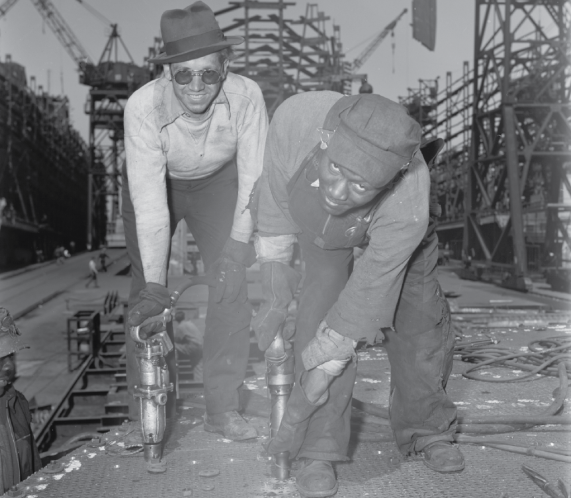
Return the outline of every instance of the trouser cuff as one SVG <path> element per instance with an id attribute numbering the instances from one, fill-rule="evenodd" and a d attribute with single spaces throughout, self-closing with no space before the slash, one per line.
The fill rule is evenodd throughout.
<path id="1" fill-rule="evenodd" d="M 328 461 L 334 462 L 339 461 L 349 461 L 350 459 L 348 456 L 337 453 L 324 452 L 314 451 L 303 449 L 298 453 L 297 459 L 302 458 L 307 458 L 315 460 Z"/>
<path id="2" fill-rule="evenodd" d="M 454 442 L 454 435 L 456 431 L 456 427 L 444 433 L 427 436 L 420 437 L 415 440 L 409 444 L 403 445 L 400 449 L 403 454 L 417 453 L 422 451 L 425 447 L 435 442 L 439 441 Z"/>

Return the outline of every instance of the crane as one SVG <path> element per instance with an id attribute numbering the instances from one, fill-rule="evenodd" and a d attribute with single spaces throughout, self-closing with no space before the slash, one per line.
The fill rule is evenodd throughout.
<path id="1" fill-rule="evenodd" d="M 93 61 L 74 33 L 50 0 L 31 0 L 33 4 L 68 53 L 77 64 L 88 63 L 93 64 Z M 7 12 L 18 0 L 7 0 L 0 5 L 0 17 L 4 16 Z"/>
<path id="2" fill-rule="evenodd" d="M 15 4 L 17 0 L 7 0 L 1 4 L 0 7 L 0 17 L 4 16 L 11 7 Z"/>
<path id="3" fill-rule="evenodd" d="M 71 29 L 50 0 L 31 0 L 33 4 L 54 33 L 67 52 L 78 65 L 85 62 L 93 64 L 92 60 Z"/>
<path id="4" fill-rule="evenodd" d="M 396 25 L 408 10 L 406 8 L 375 37 L 352 63 L 346 63 L 346 75 L 344 78 L 343 91 L 346 95 L 351 93 L 352 80 L 361 79 L 362 85 L 359 90 L 359 93 L 373 93 L 373 88 L 367 81 L 367 76 L 364 74 L 357 74 L 357 72 L 379 46 L 389 33 L 393 32 Z"/>
<path id="5" fill-rule="evenodd" d="M 393 31 L 395 27 L 398 22 L 404 15 L 407 11 L 409 10 L 405 8 L 401 13 L 378 34 L 356 59 L 352 62 L 351 67 L 351 72 L 354 73 L 359 70 L 366 61 L 378 47 L 389 33 Z"/>

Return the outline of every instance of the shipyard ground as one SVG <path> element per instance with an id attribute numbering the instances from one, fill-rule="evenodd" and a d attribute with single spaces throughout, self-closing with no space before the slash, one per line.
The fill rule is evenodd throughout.
<path id="1" fill-rule="evenodd" d="M 164 452 L 167 468 L 164 474 L 148 474 L 141 453 L 131 456 L 119 456 L 126 435 L 123 429 L 105 428 L 100 445 L 85 444 L 20 484 L 11 496 L 46 497 L 218 497 L 222 498 L 245 497 L 297 496 L 293 479 L 283 484 L 270 477 L 269 465 L 261 446 L 268 429 L 265 417 L 248 416 L 263 435 L 256 441 L 234 443 L 204 431 L 201 422 L 202 411 L 199 393 L 179 400 L 178 415 L 171 425 Z M 105 296 L 116 291 L 123 299 L 128 295 L 129 277 L 121 274 L 128 263 L 124 249 L 109 250 L 112 262 L 107 273 L 99 273 L 99 288 L 86 289 L 88 254 L 76 255 L 61 265 L 48 263 L 0 275 L 0 304 L 10 310 L 31 347 L 18 354 L 16 387 L 39 406 L 56 404 L 76 374 L 68 371 L 66 320 L 81 308 L 103 303 Z M 467 467 L 462 473 L 444 475 L 430 471 L 419 458 L 402 458 L 392 441 L 369 441 L 356 437 L 350 448 L 351 462 L 335 465 L 339 481 L 338 497 L 483 497 L 526 498 L 546 496 L 520 469 L 524 463 L 555 483 L 559 479 L 571 481 L 570 464 L 500 450 L 481 445 L 461 444 Z M 441 268 L 441 283 L 450 300 L 456 323 L 461 327 L 464 342 L 490 337 L 516 352 L 525 350 L 530 341 L 571 334 L 568 309 L 571 296 L 550 291 L 538 284 L 532 293 L 525 294 L 484 283 L 459 280 L 451 266 Z M 559 383 L 558 378 L 539 376 L 529 383 L 497 383 L 468 380 L 461 375 L 471 365 L 456 359 L 447 390 L 462 415 L 517 415 L 541 413 L 552 401 Z M 391 367 L 381 346 L 361 350 L 354 398 L 387 406 Z M 528 447 L 569 448 L 568 426 L 542 425 L 523 431 L 493 436 L 494 440 Z M 206 289 L 197 286 L 186 293 L 178 305 L 188 311 L 200 329 L 204 326 Z M 264 399 L 266 392 L 263 362 L 253 357 L 249 376 L 244 385 L 244 391 Z M 487 372 L 491 379 L 506 379 L 519 374 L 507 368 L 493 368 Z M 255 270 L 249 274 L 251 300 L 259 299 L 261 291 Z M 173 287 L 180 279 L 170 279 Z M 202 474 L 216 474 L 205 478 Z"/>

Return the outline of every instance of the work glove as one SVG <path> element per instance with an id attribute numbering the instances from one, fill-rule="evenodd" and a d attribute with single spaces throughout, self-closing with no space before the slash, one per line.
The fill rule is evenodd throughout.
<path id="1" fill-rule="evenodd" d="M 148 318 L 159 315 L 166 309 L 171 307 L 171 303 L 170 294 L 167 288 L 160 284 L 151 282 L 146 284 L 146 286 L 139 294 L 139 299 L 138 303 L 134 305 L 128 314 L 128 326 L 135 327 L 142 323 Z M 157 322 L 146 325 L 142 331 L 149 335 L 156 333 L 161 331 L 163 327 L 162 323 Z"/>
<path id="2" fill-rule="evenodd" d="M 286 264 L 277 262 L 265 262 L 260 265 L 263 300 L 258 312 L 251 322 L 251 326 L 255 333 L 258 340 L 258 346 L 261 351 L 265 351 L 270 346 L 280 329 L 286 321 L 289 305 L 293 298 L 301 277 L 299 273 Z M 293 327 L 288 327 L 289 337 L 283 337 L 288 340 L 293 332 Z"/>
<path id="3" fill-rule="evenodd" d="M 310 370 L 314 368 L 320 368 L 330 375 L 335 376 L 340 375 L 348 362 L 355 356 L 355 349 L 357 342 L 340 334 L 328 327 L 325 321 L 322 321 L 318 327 L 315 337 L 309 342 L 302 352 L 302 358 L 303 364 L 306 370 Z"/>
<path id="4" fill-rule="evenodd" d="M 242 302 L 246 302 L 247 296 L 245 292 L 240 297 L 240 291 L 246 279 L 246 268 L 251 266 L 256 260 L 256 253 L 254 247 L 250 244 L 237 241 L 229 237 L 220 256 L 213 264 L 208 273 L 213 276 L 214 298 L 214 302 L 218 303 L 223 300 L 233 304 L 239 297 Z"/>

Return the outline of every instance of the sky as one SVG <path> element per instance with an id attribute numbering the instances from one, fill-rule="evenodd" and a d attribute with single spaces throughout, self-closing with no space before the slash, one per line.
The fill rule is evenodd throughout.
<path id="1" fill-rule="evenodd" d="M 388 36 L 358 72 L 368 74 L 368 80 L 375 92 L 394 100 L 407 95 L 407 89 L 419 87 L 418 80 L 439 78 L 443 87 L 446 73 L 450 70 L 454 81 L 462 75 L 462 62 L 469 61 L 472 68 L 474 37 L 474 0 L 437 0 L 437 31 L 435 51 L 431 52 L 412 38 L 411 0 L 322 0 L 318 2 L 320 10 L 330 17 L 327 35 L 333 35 L 331 22 L 341 27 L 341 38 L 347 62 L 356 59 L 371 40 L 405 8 L 409 10 L 396 26 L 394 39 Z M 72 122 L 84 138 L 88 137 L 89 117 L 83 112 L 89 88 L 79 84 L 76 66 L 30 0 L 19 0 L 0 20 L 0 61 L 4 61 L 8 53 L 13 61 L 25 66 L 28 78 L 35 75 L 37 83 L 54 95 L 67 95 L 70 102 Z M 162 11 L 174 8 L 183 8 L 193 1 L 176 2 L 172 0 L 85 0 L 88 5 L 119 26 L 119 31 L 136 64 L 142 65 L 155 36 L 160 36 L 159 24 Z M 54 5 L 91 57 L 98 61 L 110 33 L 109 26 L 91 13 L 77 0 L 52 0 Z M 297 2 L 295 6 L 288 7 L 285 12 L 286 19 L 295 19 L 305 14 L 306 2 Z M 222 27 L 243 14 L 241 9 L 220 17 Z M 229 0 L 205 0 L 214 11 L 227 7 Z M 127 61 L 127 56 L 123 52 L 120 59 Z"/>

